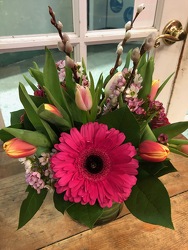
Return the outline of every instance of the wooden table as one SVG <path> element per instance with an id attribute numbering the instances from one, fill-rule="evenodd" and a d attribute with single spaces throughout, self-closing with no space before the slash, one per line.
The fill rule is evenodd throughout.
<path id="1" fill-rule="evenodd" d="M 0 179 L 0 249 L 5 250 L 31 250 L 35 249 L 56 250 L 119 250 L 123 249 L 130 250 L 138 249 L 165 250 L 181 250 L 188 249 L 188 159 L 178 156 L 171 155 L 171 158 L 178 171 L 167 175 L 161 178 L 167 189 L 171 197 L 172 211 L 172 216 L 175 230 L 164 228 L 160 226 L 150 225 L 140 221 L 130 214 L 126 208 L 124 208 L 119 218 L 107 225 L 97 227 L 91 230 L 84 226 L 78 224 L 73 221 L 67 216 L 63 216 L 57 211 L 53 207 L 51 203 L 52 197 L 50 193 L 41 208 L 31 221 L 18 231 L 17 226 L 19 214 L 19 210 L 21 203 L 25 196 L 24 191 L 26 188 L 24 177 L 24 173 L 21 173 Z"/>

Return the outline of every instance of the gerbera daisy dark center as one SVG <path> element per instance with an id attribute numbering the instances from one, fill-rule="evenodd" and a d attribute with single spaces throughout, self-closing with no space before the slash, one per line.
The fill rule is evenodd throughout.
<path id="1" fill-rule="evenodd" d="M 85 162 L 85 166 L 84 166 L 87 170 L 89 173 L 94 174 L 100 173 L 103 169 L 103 161 L 100 156 L 96 155 L 91 155 L 89 156 L 88 156 Z"/>

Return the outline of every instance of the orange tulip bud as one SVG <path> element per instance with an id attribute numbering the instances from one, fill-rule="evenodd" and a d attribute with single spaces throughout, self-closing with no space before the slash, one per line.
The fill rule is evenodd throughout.
<path id="1" fill-rule="evenodd" d="M 28 143 L 17 138 L 14 138 L 8 141 L 3 144 L 3 148 L 8 156 L 12 157 L 13 158 L 22 158 L 28 156 L 29 156 L 35 153 L 37 149 L 34 145 Z"/>
<path id="2" fill-rule="evenodd" d="M 76 105 L 77 105 L 79 109 L 86 111 L 90 110 L 92 106 L 92 97 L 90 91 L 88 87 L 84 87 L 78 84 L 77 84 L 76 88 L 75 99 Z"/>
<path id="3" fill-rule="evenodd" d="M 156 162 L 160 162 L 164 161 L 167 157 L 169 153 L 170 152 L 168 147 L 164 145 L 153 141 L 145 140 L 139 146 L 139 154 L 142 159 L 147 161 Z"/>
<path id="4" fill-rule="evenodd" d="M 62 117 L 62 115 L 58 109 L 54 106 L 50 104 L 44 104 L 45 111 L 46 110 L 47 110 L 55 114 L 60 117 Z"/>
<path id="5" fill-rule="evenodd" d="M 152 83 L 150 95 L 150 101 L 154 101 L 156 95 L 159 87 L 159 80 L 154 80 Z"/>

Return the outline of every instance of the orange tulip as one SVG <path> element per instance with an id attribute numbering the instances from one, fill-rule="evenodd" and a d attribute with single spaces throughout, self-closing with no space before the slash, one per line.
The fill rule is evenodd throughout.
<path id="1" fill-rule="evenodd" d="M 28 156 L 29 156 L 35 153 L 37 149 L 34 145 L 28 143 L 17 138 L 14 138 L 8 141 L 3 144 L 3 148 L 8 156 L 12 157 L 13 158 L 22 158 Z"/>
<path id="2" fill-rule="evenodd" d="M 57 115 L 57 116 L 62 117 L 62 115 L 58 109 L 53 105 L 49 104 L 44 104 L 44 106 L 45 110 L 49 111 Z"/>
<path id="3" fill-rule="evenodd" d="M 86 111 L 90 110 L 92 106 L 92 97 L 90 91 L 88 87 L 80 86 L 82 85 L 77 84 L 76 88 L 75 99 L 76 105 L 77 105 L 79 109 Z"/>
<path id="4" fill-rule="evenodd" d="M 142 159 L 147 161 L 156 162 L 160 162 L 164 161 L 167 157 L 169 153 L 170 152 L 168 147 L 164 145 L 153 141 L 145 140 L 139 146 L 139 154 Z"/>
<path id="5" fill-rule="evenodd" d="M 154 80 L 152 83 L 150 95 L 150 101 L 154 101 L 156 95 L 159 88 L 159 80 Z"/>

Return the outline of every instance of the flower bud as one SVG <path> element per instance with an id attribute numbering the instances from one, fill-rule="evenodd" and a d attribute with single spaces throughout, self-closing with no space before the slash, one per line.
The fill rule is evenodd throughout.
<path id="1" fill-rule="evenodd" d="M 152 33 L 147 37 L 146 38 L 143 46 L 145 51 L 148 51 L 152 49 L 153 47 L 154 49 L 155 39 L 156 37 L 154 33 Z"/>
<path id="2" fill-rule="evenodd" d="M 70 39 L 68 35 L 66 34 L 68 33 L 63 33 L 63 40 L 66 44 L 67 41 L 70 41 Z"/>
<path id="3" fill-rule="evenodd" d="M 127 31 L 131 29 L 131 21 L 128 21 L 125 25 L 125 30 Z"/>
<path id="4" fill-rule="evenodd" d="M 8 141 L 3 144 L 3 148 L 8 156 L 14 158 L 21 158 L 32 155 L 36 152 L 37 148 L 33 145 L 26 142 L 17 138 L 14 138 Z"/>
<path id="5" fill-rule="evenodd" d="M 122 58 L 119 58 L 118 62 L 118 66 L 121 66 L 122 62 Z"/>
<path id="6" fill-rule="evenodd" d="M 138 63 L 138 62 L 140 59 L 140 50 L 137 46 L 137 48 L 133 49 L 131 56 L 132 61 L 136 63 Z"/>
<path id="7" fill-rule="evenodd" d="M 132 32 L 128 31 L 126 33 L 125 31 L 125 36 L 123 37 L 127 40 L 130 39 L 131 35 L 131 33 Z"/>
<path id="8" fill-rule="evenodd" d="M 106 97 L 108 97 L 113 93 L 114 89 L 116 86 L 120 77 L 122 77 L 122 72 L 117 72 L 117 73 L 112 76 L 112 77 L 108 82 L 105 87 L 105 93 Z"/>
<path id="9" fill-rule="evenodd" d="M 154 162 L 160 162 L 164 161 L 167 157 L 169 153 L 170 152 L 168 147 L 159 143 L 153 141 L 145 140 L 139 146 L 139 156 L 144 160 Z"/>
<path id="10" fill-rule="evenodd" d="M 62 117 L 62 115 L 58 109 L 53 105 L 49 104 L 44 104 L 44 109 L 53 113 L 60 117 Z"/>
<path id="11" fill-rule="evenodd" d="M 159 80 L 154 80 L 152 83 L 150 95 L 149 94 L 150 101 L 154 101 L 156 95 L 159 87 Z"/>
<path id="12" fill-rule="evenodd" d="M 73 51 L 73 47 L 69 41 L 68 40 L 65 44 L 65 52 L 67 53 L 71 53 Z"/>
<path id="13" fill-rule="evenodd" d="M 65 57 L 66 66 L 70 68 L 74 68 L 75 65 L 74 60 L 73 60 L 68 56 Z"/>
<path id="14" fill-rule="evenodd" d="M 90 91 L 88 87 L 84 87 L 78 84 L 76 85 L 75 102 L 79 109 L 86 111 L 90 110 L 92 106 L 92 97 Z"/>
<path id="15" fill-rule="evenodd" d="M 144 3 L 140 4 L 137 8 L 137 12 L 138 14 L 142 12 L 145 8 Z"/>
<path id="16" fill-rule="evenodd" d="M 57 25 L 58 29 L 61 30 L 62 30 L 63 26 L 63 24 L 59 21 L 58 20 Z"/>
<path id="17" fill-rule="evenodd" d="M 178 146 L 178 150 L 182 152 L 183 153 L 188 155 L 188 144 L 184 144 L 186 145 L 180 145 Z"/>
<path id="18" fill-rule="evenodd" d="M 64 51 L 65 47 L 63 42 L 62 41 L 58 41 L 57 48 L 58 46 L 59 51 Z"/>
<path id="19" fill-rule="evenodd" d="M 121 55 L 123 52 L 123 47 L 121 45 L 117 47 L 117 49 L 116 53 L 119 55 Z"/>

